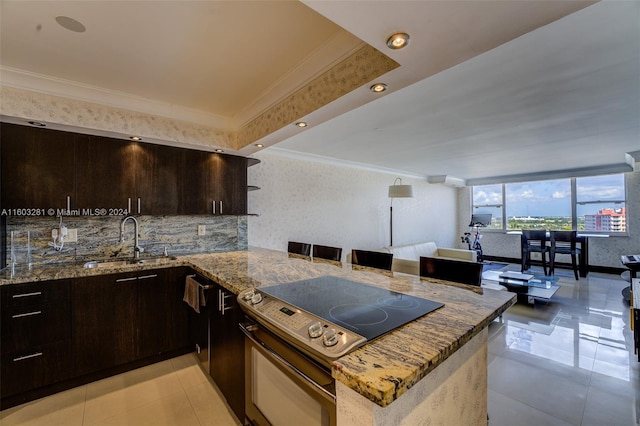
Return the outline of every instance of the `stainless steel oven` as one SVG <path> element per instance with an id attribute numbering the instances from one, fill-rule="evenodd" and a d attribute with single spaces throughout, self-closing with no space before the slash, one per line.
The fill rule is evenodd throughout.
<path id="1" fill-rule="evenodd" d="M 366 343 L 402 325 L 441 307 L 440 303 L 371 286 L 334 276 L 324 276 L 306 280 L 245 291 L 238 294 L 238 303 L 252 322 L 240 325 L 245 334 L 245 384 L 247 421 L 258 426 L 299 424 L 308 425 L 336 425 L 335 383 L 331 375 L 331 365 L 333 361 Z"/>
<path id="2" fill-rule="evenodd" d="M 336 426 L 335 383 L 328 369 L 311 360 L 259 325 L 260 324 L 240 324 L 245 336 L 245 415 L 248 422 L 255 426 L 308 425 Z"/>

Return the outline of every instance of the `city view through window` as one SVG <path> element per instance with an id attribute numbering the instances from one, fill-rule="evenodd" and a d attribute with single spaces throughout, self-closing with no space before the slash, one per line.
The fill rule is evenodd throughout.
<path id="1" fill-rule="evenodd" d="M 518 230 L 523 229 L 576 230 L 611 233 L 626 232 L 626 218 L 624 174 L 615 174 L 580 178 L 562 179 L 516 183 L 487 185 L 473 187 L 473 213 L 492 213 L 492 221 L 488 229 L 497 229 Z"/>

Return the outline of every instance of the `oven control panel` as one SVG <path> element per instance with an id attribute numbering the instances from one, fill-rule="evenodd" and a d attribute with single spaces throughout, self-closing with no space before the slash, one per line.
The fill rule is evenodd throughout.
<path id="1" fill-rule="evenodd" d="M 329 360 L 335 359 L 366 343 L 366 339 L 361 336 L 279 299 L 255 289 L 251 289 L 239 294 L 238 301 L 241 307 L 247 314 L 266 326 L 273 332 L 289 343 L 302 349 L 313 353 Z"/>

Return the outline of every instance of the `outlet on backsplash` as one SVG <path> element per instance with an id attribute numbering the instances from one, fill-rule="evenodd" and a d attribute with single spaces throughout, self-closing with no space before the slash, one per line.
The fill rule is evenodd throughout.
<path id="1" fill-rule="evenodd" d="M 206 225 L 198 225 L 197 231 L 197 235 L 200 236 L 204 236 L 206 233 Z"/>
<path id="2" fill-rule="evenodd" d="M 65 240 L 70 243 L 79 241 L 78 240 L 77 229 L 68 229 L 67 234 L 67 238 L 66 236 Z"/>
<path id="3" fill-rule="evenodd" d="M 9 231 L 14 232 L 14 253 L 18 264 L 26 264 L 29 256 L 28 232 L 30 232 L 30 251 L 33 264 L 42 264 L 103 259 L 114 259 L 131 256 L 132 231 L 128 229 L 125 243 L 119 243 L 119 226 L 122 218 L 116 216 L 82 217 L 65 218 L 67 233 L 63 238 L 64 246 L 58 251 L 52 245 L 53 229 L 57 237 L 60 231 L 59 221 L 52 225 L 52 218 L 28 217 L 14 217 L 6 217 L 6 236 L 5 263 L 10 263 L 10 246 Z M 247 249 L 247 220 L 245 216 L 146 216 L 142 215 L 138 217 L 140 224 L 140 245 L 144 247 L 146 256 L 163 256 L 165 246 L 171 255 L 207 253 Z M 200 225 L 204 226 L 204 236 L 194 235 L 194 226 L 197 230 Z M 58 247 L 60 242 L 56 240 Z"/>

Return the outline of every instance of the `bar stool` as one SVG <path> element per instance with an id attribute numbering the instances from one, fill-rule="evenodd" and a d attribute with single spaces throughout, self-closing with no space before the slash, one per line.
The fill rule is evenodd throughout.
<path id="1" fill-rule="evenodd" d="M 351 262 L 354 266 L 355 265 L 378 269 L 389 271 L 393 270 L 392 269 L 393 254 L 389 253 L 352 249 Z"/>
<path id="2" fill-rule="evenodd" d="M 289 241 L 288 244 L 288 253 L 296 254 L 304 256 L 310 256 L 311 248 L 311 244 L 298 242 Z"/>
<path id="3" fill-rule="evenodd" d="M 547 234 L 546 230 L 522 230 L 521 243 L 521 273 L 530 268 L 531 253 L 534 252 L 541 253 L 544 274 L 547 275 L 546 254 L 550 251 L 550 247 L 547 244 Z"/>
<path id="4" fill-rule="evenodd" d="M 483 268 L 483 264 L 476 262 L 459 261 L 453 260 L 420 256 L 420 276 L 471 285 L 481 287 L 481 276 Z"/>
<path id="5" fill-rule="evenodd" d="M 550 234 L 551 245 L 550 250 L 550 275 L 554 275 L 555 263 L 555 254 L 566 254 L 571 255 L 572 265 L 574 273 L 575 279 L 579 281 L 578 267 L 577 258 L 581 251 L 581 249 L 576 247 L 577 237 L 577 231 L 573 230 L 574 231 L 551 231 Z"/>
<path id="6" fill-rule="evenodd" d="M 342 248 L 320 245 L 314 244 L 312 250 L 314 258 L 318 258 L 335 261 L 340 261 L 342 254 Z"/>

